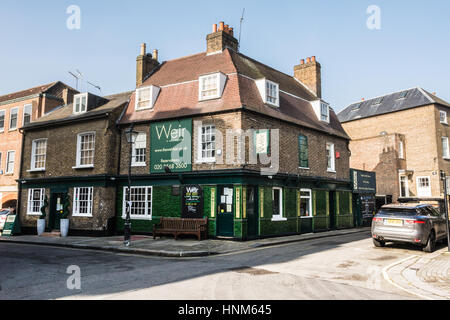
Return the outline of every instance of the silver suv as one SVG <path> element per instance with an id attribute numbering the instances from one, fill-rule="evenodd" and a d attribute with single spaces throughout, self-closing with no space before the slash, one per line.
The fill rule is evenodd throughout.
<path id="1" fill-rule="evenodd" d="M 428 204 L 393 204 L 383 206 L 374 217 L 372 221 L 372 234 L 373 242 L 376 247 L 383 247 L 386 242 L 403 242 L 416 244 L 422 246 L 425 252 L 434 252 L 436 241 L 446 240 L 446 226 L 445 215 L 441 213 L 432 206 Z"/>

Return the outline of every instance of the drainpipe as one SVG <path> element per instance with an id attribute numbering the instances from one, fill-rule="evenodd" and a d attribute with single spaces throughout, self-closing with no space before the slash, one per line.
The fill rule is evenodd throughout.
<path id="1" fill-rule="evenodd" d="M 20 220 L 21 209 L 20 202 L 21 204 L 22 185 L 22 181 L 21 183 L 22 177 L 23 161 L 24 147 L 24 143 L 26 134 L 21 127 L 20 129 L 19 127 L 19 131 L 22 135 L 21 151 L 20 158 L 19 170 L 18 189 L 18 197 L 16 207 L 16 213 L 19 217 Z"/>

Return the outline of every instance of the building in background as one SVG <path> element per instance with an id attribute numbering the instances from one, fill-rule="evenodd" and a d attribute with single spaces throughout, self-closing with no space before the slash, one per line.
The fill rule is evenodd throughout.
<path id="1" fill-rule="evenodd" d="M 351 153 L 350 166 L 356 169 L 376 172 L 378 206 L 385 203 L 401 201 L 442 202 L 444 198 L 443 191 L 443 183 L 440 178 L 440 169 L 450 176 L 450 152 L 449 145 L 450 129 L 448 119 L 450 104 L 421 88 L 417 87 L 376 98 L 352 104 L 337 115 L 345 130 L 351 138 L 350 147 Z"/>
<path id="2" fill-rule="evenodd" d="M 0 97 L 0 208 L 16 207 L 18 196 L 18 188 L 16 180 L 19 176 L 22 141 L 21 127 L 34 121 L 59 106 L 72 102 L 73 96 L 78 92 L 60 81 L 1 96 Z"/>
<path id="3" fill-rule="evenodd" d="M 48 202 L 46 221 L 46 230 L 59 233 L 61 216 L 64 205 L 68 206 L 70 235 L 93 235 L 104 236 L 114 233 L 116 205 L 116 177 L 119 165 L 119 135 L 115 124 L 128 102 L 131 93 L 126 93 L 103 97 L 88 93 L 82 93 L 74 96 L 73 102 L 46 114 L 23 127 L 23 148 L 20 178 L 20 202 L 19 212 L 22 228 L 25 233 L 35 234 L 37 220 L 41 214 L 40 210 L 46 197 Z"/>
<path id="4" fill-rule="evenodd" d="M 122 231 L 126 209 L 127 179 L 130 150 L 123 133 L 133 124 L 140 136 L 132 151 L 132 183 L 131 194 L 133 201 L 131 212 L 133 232 L 151 233 L 153 225 L 159 222 L 161 217 L 209 217 L 209 236 L 240 239 L 301 233 L 353 226 L 352 197 L 349 175 L 349 139 L 330 105 L 322 99 L 321 80 L 321 66 L 314 57 L 303 60 L 293 68 L 293 75 L 287 75 L 240 53 L 238 41 L 233 34 L 233 29 L 221 22 L 206 39 L 207 51 L 162 63 L 158 62 L 156 50 L 147 54 L 144 44 L 137 59 L 137 73 L 136 90 L 119 124 L 122 132 L 120 170 L 118 181 L 118 229 Z M 189 189 L 201 191 L 195 210 L 186 200 Z M 257 162 L 249 161 L 256 156 Z M 237 143 L 243 137 L 243 143 Z"/>

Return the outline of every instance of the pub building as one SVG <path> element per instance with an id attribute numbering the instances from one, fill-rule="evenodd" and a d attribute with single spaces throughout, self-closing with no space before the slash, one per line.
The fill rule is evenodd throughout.
<path id="1" fill-rule="evenodd" d="M 115 220 L 116 178 L 118 168 L 119 136 L 116 123 L 128 102 L 131 92 L 104 97 L 100 97 L 90 93 L 75 94 L 73 103 L 62 105 L 22 127 L 23 137 L 23 145 L 19 183 L 19 215 L 23 233 L 36 234 L 36 224 L 41 215 L 41 210 L 47 199 L 46 216 L 46 231 L 53 235 L 58 235 L 60 228 L 61 213 L 64 206 L 68 204 L 69 216 L 69 235 L 84 235 L 105 236 L 114 233 Z"/>
<path id="2" fill-rule="evenodd" d="M 121 134 L 119 172 L 117 179 L 117 232 L 124 231 L 128 189 L 128 171 L 131 163 L 131 227 L 133 233 L 150 234 L 161 217 L 196 218 L 208 218 L 209 237 L 240 239 L 307 233 L 354 226 L 352 190 L 349 177 L 349 139 L 329 104 L 322 99 L 321 66 L 314 56 L 293 67 L 293 75 L 286 74 L 242 54 L 232 28 L 222 22 L 206 37 L 207 51 L 160 63 L 157 50 L 147 54 L 146 44 L 142 45 L 137 61 L 136 88 L 123 115 L 118 122 Z M 128 144 L 125 132 L 132 126 L 137 135 L 136 143 Z"/>

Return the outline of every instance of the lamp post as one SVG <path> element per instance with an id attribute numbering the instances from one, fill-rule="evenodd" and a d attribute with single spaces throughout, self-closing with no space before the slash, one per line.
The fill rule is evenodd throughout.
<path id="1" fill-rule="evenodd" d="M 137 141 L 138 132 L 134 131 L 134 124 L 131 124 L 130 128 L 125 131 L 126 139 L 129 144 L 130 148 L 129 157 L 128 180 L 128 198 L 126 204 L 126 218 L 124 226 L 124 246 L 130 246 L 131 242 L 131 216 L 130 218 L 132 201 L 131 200 L 131 168 L 133 152 L 133 144 Z"/>
<path id="2" fill-rule="evenodd" d="M 449 224 L 448 205 L 448 199 L 447 180 L 446 174 L 442 169 L 441 171 L 441 179 L 443 180 L 444 184 L 444 202 L 445 212 L 446 226 L 446 230 L 448 245 L 448 250 L 450 253 L 450 229 Z"/>

